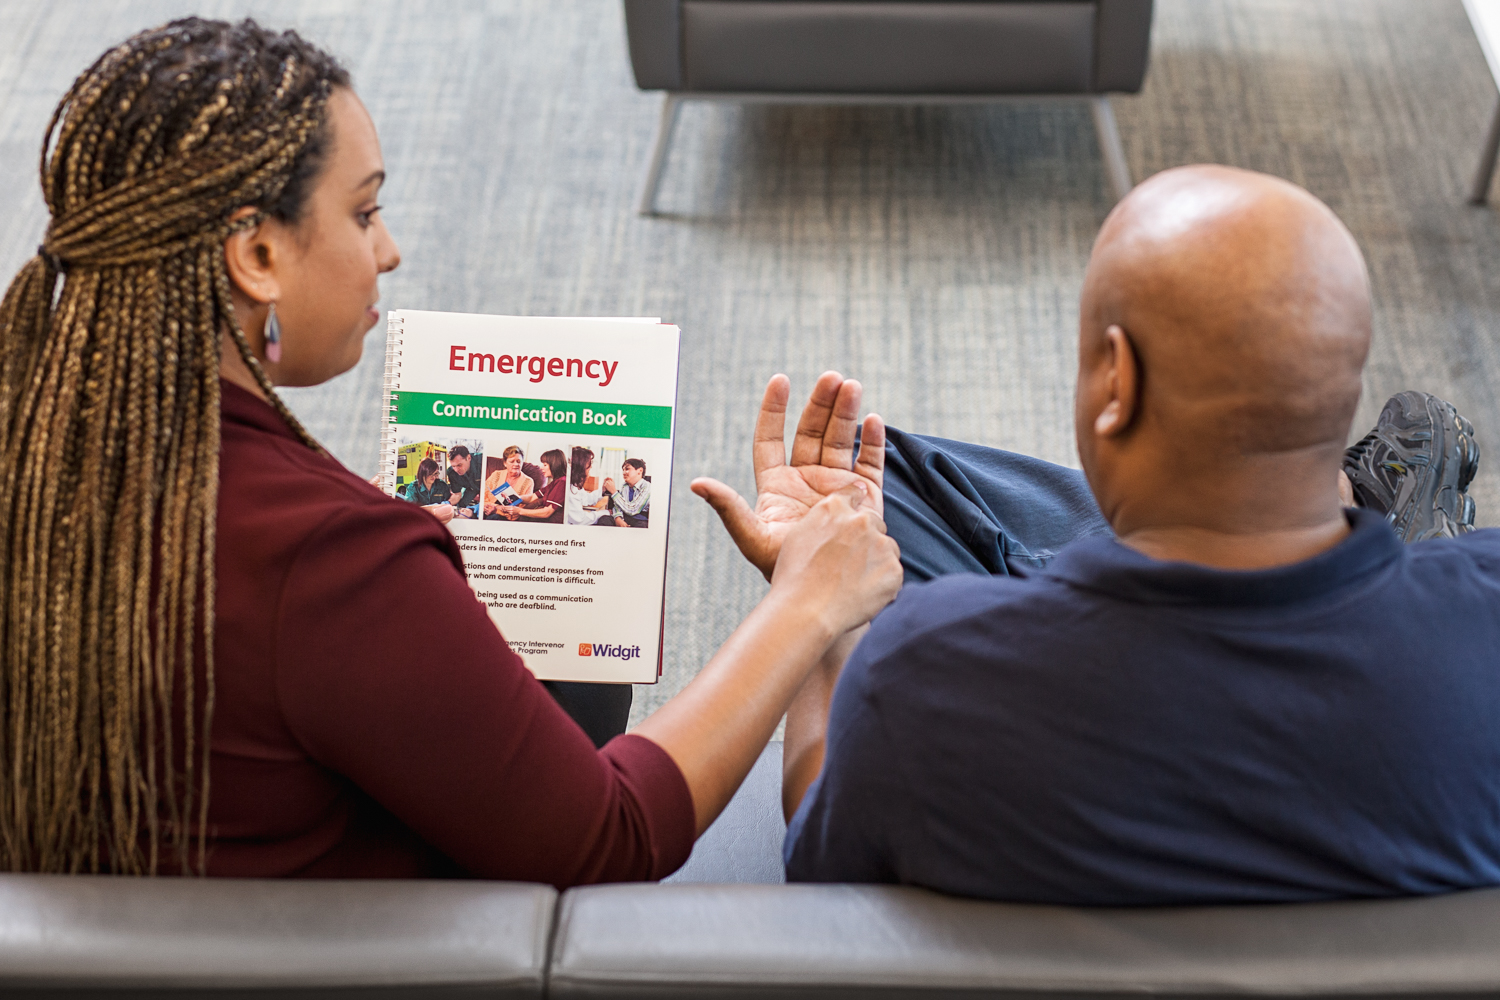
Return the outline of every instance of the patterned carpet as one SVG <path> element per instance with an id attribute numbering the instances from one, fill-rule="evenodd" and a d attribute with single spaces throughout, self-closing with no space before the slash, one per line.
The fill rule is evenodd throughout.
<path id="1" fill-rule="evenodd" d="M 1077 292 L 1092 237 L 1109 207 L 1089 116 L 1083 105 L 929 108 L 751 108 L 687 105 L 661 188 L 662 218 L 639 219 L 632 208 L 659 100 L 632 87 L 618 2 L 610 0 L 317 0 L 244 3 L 202 0 L 195 10 L 220 17 L 252 12 L 269 25 L 293 25 L 345 58 L 382 132 L 391 179 L 383 198 L 406 263 L 385 281 L 383 305 L 496 313 L 663 316 L 684 329 L 664 683 L 637 691 L 637 718 L 687 681 L 765 589 L 685 485 L 692 475 L 712 474 L 751 491 L 748 446 L 755 404 L 766 377 L 781 369 L 800 391 L 829 366 L 864 379 L 870 405 L 902 428 L 990 443 L 1072 464 L 1071 403 Z M 1500 323 L 1500 213 L 1463 204 L 1495 92 L 1458 0 L 1162 0 L 1146 90 L 1114 105 L 1136 178 L 1179 164 L 1209 160 L 1271 171 L 1307 186 L 1346 219 L 1369 257 L 1376 295 L 1376 334 L 1359 424 L 1368 423 L 1391 391 L 1417 386 L 1448 396 L 1475 421 L 1489 460 L 1474 489 L 1482 524 L 1500 524 Z M 107 43 L 190 8 L 156 0 L 56 0 L 0 4 L 0 271 L 10 275 L 38 242 L 44 222 L 34 174 L 40 132 L 61 90 Z M 380 371 L 374 339 L 362 366 L 332 383 L 288 396 L 330 448 L 361 474 L 374 470 Z"/>

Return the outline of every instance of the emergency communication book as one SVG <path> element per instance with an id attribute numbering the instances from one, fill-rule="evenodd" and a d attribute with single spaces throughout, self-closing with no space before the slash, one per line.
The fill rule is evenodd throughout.
<path id="1" fill-rule="evenodd" d="M 462 552 L 470 583 L 507 641 L 540 679 L 653 684 L 659 677 L 679 341 L 679 329 L 652 319 L 587 319 L 495 316 L 418 311 L 391 311 L 387 339 L 381 463 L 382 486 L 390 495 L 452 517 L 447 522 Z"/>

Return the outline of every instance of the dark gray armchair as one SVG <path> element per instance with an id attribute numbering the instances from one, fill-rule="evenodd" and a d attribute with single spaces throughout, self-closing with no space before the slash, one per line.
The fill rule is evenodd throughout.
<path id="1" fill-rule="evenodd" d="M 1129 191 L 1131 181 L 1107 93 L 1139 91 L 1147 68 L 1153 0 L 689 0 L 624 0 L 630 55 L 639 88 L 666 92 L 638 208 L 650 215 L 680 103 L 687 99 L 790 103 L 949 103 L 1066 97 L 1089 100 L 1114 197 Z"/>

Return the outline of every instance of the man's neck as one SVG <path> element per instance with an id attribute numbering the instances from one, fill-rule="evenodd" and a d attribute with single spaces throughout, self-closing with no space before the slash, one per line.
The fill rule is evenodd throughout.
<path id="1" fill-rule="evenodd" d="M 1327 442 L 1287 451 L 1221 456 L 1218 462 L 1186 463 L 1165 449 L 1152 460 L 1150 452 L 1120 471 L 1103 504 L 1108 519 L 1122 543 L 1154 559 L 1194 563 L 1224 570 L 1258 570 L 1293 564 L 1313 557 L 1339 544 L 1350 532 L 1338 486 L 1342 444 Z"/>
<path id="2" fill-rule="evenodd" d="M 1156 560 L 1188 562 L 1226 570 L 1258 570 L 1293 564 L 1313 557 L 1337 545 L 1351 530 L 1346 519 L 1340 511 L 1335 517 L 1313 525 L 1250 531 L 1242 533 L 1195 526 L 1157 526 L 1141 527 L 1120 535 L 1123 544 Z"/>

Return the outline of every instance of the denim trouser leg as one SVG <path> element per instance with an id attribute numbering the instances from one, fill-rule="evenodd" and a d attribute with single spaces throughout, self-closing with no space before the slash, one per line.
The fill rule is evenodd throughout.
<path id="1" fill-rule="evenodd" d="M 888 427 L 884 486 L 885 517 L 890 535 L 900 544 L 907 582 L 917 582 L 952 573 L 1007 574 L 1045 565 L 1060 547 L 1077 538 L 1110 531 L 1081 472 L 1022 455 L 971 444 L 903 432 Z"/>

